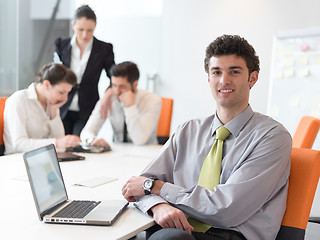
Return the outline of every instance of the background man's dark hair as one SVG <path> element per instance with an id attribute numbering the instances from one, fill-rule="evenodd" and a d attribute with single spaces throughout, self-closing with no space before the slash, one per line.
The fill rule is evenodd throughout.
<path id="1" fill-rule="evenodd" d="M 127 77 L 128 82 L 132 84 L 134 83 L 134 81 L 138 80 L 140 75 L 139 70 L 136 64 L 132 62 L 127 61 L 116 65 L 113 65 L 110 70 L 110 74 L 111 76 L 120 77 Z"/>
<path id="2" fill-rule="evenodd" d="M 238 56 L 243 57 L 246 62 L 247 66 L 249 70 L 249 74 L 255 71 L 260 72 L 260 67 L 259 58 L 256 53 L 253 47 L 243 38 L 237 35 L 222 35 L 215 40 L 211 43 L 209 45 L 206 50 L 206 56 L 204 62 L 205 71 L 208 73 L 209 71 L 209 62 L 211 57 L 215 57 L 234 54 Z"/>

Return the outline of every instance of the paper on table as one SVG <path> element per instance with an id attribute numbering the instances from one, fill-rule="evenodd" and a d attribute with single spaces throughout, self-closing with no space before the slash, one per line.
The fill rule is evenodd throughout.
<path id="1" fill-rule="evenodd" d="M 81 186 L 93 188 L 110 182 L 118 180 L 117 178 L 112 178 L 101 176 L 102 177 L 97 177 L 85 180 L 74 184 L 74 185 L 79 186 Z"/>

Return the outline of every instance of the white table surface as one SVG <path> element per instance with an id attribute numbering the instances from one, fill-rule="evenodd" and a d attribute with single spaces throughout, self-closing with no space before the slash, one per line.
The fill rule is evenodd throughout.
<path id="1" fill-rule="evenodd" d="M 22 154 L 14 154 L 0 157 L 0 182 L 1 186 L 0 197 L 0 210 L 1 214 L 0 223 L 1 228 L 0 233 L 0 239 L 80 239 L 102 239 L 106 240 L 121 239 L 127 239 L 148 228 L 155 223 L 152 218 L 142 213 L 131 204 L 127 209 L 115 222 L 112 226 L 105 227 L 99 226 L 85 226 L 65 224 L 48 224 L 39 221 L 34 203 L 30 186 L 28 181 Z M 113 151 L 100 154 L 78 154 L 85 156 L 86 160 L 80 161 L 64 162 L 60 163 L 69 198 L 74 199 L 104 200 L 115 199 L 123 199 L 121 193 L 121 189 L 123 185 L 130 176 L 139 174 L 160 150 L 161 145 L 135 146 L 131 144 L 118 144 L 112 146 Z M 106 177 L 115 178 L 118 180 L 93 188 L 73 185 L 84 180 L 95 178 L 96 177 Z"/>

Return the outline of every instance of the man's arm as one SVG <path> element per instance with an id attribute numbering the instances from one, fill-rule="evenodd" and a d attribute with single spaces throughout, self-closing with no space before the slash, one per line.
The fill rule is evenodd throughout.
<path id="1" fill-rule="evenodd" d="M 127 128 L 131 138 L 134 144 L 139 145 L 146 144 L 150 137 L 153 131 L 156 129 L 161 109 L 161 99 L 157 96 L 153 94 L 148 95 L 143 97 L 139 105 L 133 104 L 129 106 L 124 108 L 126 119 Z M 120 98 L 121 101 L 121 95 Z"/>
<path id="2" fill-rule="evenodd" d="M 167 203 L 159 203 L 150 209 L 153 215 L 155 222 L 159 225 L 164 228 L 175 228 L 184 230 L 190 233 L 193 231 L 193 227 L 189 223 L 186 217 L 182 211 L 174 207 Z M 145 194 L 142 188 L 142 184 L 146 177 L 139 176 L 141 177 L 131 177 L 124 186 L 122 190 L 122 193 L 125 198 L 126 199 L 131 202 L 136 201 L 134 197 L 142 196 Z M 154 185 L 151 191 L 151 194 L 160 195 L 161 188 L 164 184 L 164 182 L 160 180 L 155 180 Z"/>
<path id="3" fill-rule="evenodd" d="M 98 101 L 87 122 L 85 126 L 81 132 L 80 137 L 82 141 L 85 141 L 90 138 L 95 138 L 97 135 L 100 129 L 104 123 L 105 121 L 106 120 L 102 118 L 101 119 L 99 109 L 100 111 L 100 101 Z"/>

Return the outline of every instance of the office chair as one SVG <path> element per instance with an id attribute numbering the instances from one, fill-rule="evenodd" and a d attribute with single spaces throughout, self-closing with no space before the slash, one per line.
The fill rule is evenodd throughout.
<path id="1" fill-rule="evenodd" d="M 173 105 L 173 99 L 169 98 L 161 98 L 162 101 L 162 105 L 160 114 L 158 122 L 157 133 L 157 137 L 159 144 L 163 144 L 169 139 L 170 133 L 171 122 Z"/>
<path id="2" fill-rule="evenodd" d="M 314 117 L 309 116 L 305 116 L 303 117 L 302 117 L 296 130 L 293 137 L 292 141 L 293 147 L 302 148 L 307 148 L 311 149 L 316 138 L 320 127 L 320 119 L 318 119 Z"/>
<path id="3" fill-rule="evenodd" d="M 320 174 L 320 151 L 310 149 L 296 148 L 292 148 L 291 159 L 291 167 L 289 181 L 289 187 L 287 201 L 287 206 L 281 226 L 277 236 L 276 240 L 303 240 L 305 235 L 305 230 L 307 226 L 308 220 L 312 205 Z"/>
<path id="4" fill-rule="evenodd" d="M 5 100 L 6 102 L 7 97 L 0 97 L 0 156 L 3 156 L 4 154 L 4 147 L 3 134 L 4 124 L 3 115 L 5 104 Z"/>

